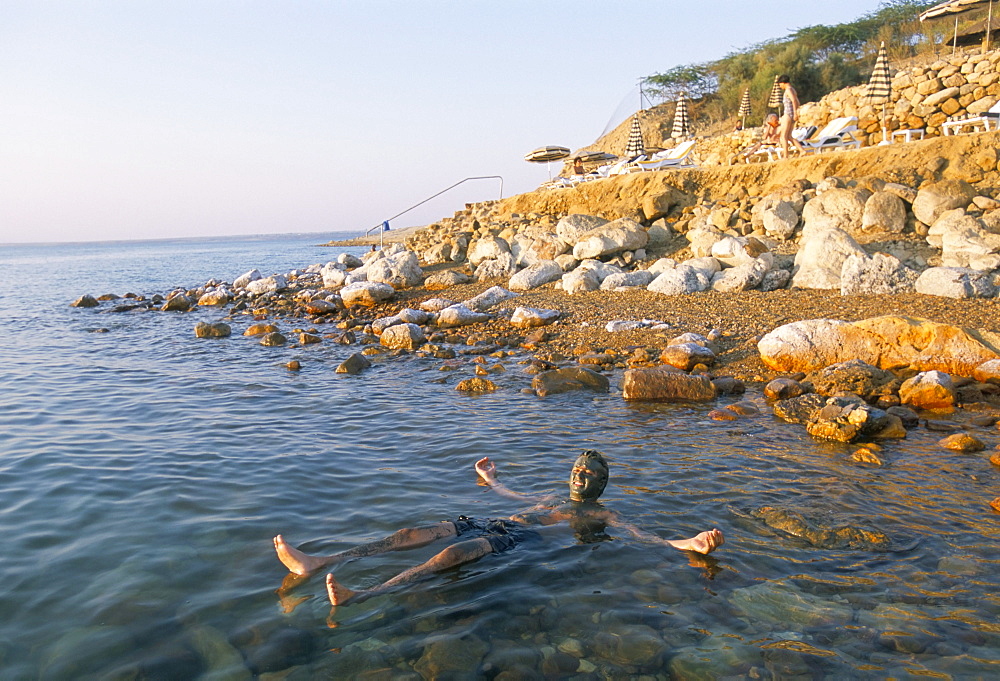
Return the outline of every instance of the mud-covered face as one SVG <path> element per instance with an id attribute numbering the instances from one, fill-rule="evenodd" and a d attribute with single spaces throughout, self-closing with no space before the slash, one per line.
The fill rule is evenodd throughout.
<path id="1" fill-rule="evenodd" d="M 570 491 L 570 498 L 575 501 L 593 501 L 599 498 L 603 492 L 608 481 L 608 468 L 595 458 L 584 455 L 578 458 L 574 464 L 569 481 Z"/>

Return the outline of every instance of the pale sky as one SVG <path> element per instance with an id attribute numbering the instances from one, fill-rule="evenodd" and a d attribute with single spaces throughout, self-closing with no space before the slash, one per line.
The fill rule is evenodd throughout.
<path id="1" fill-rule="evenodd" d="M 876 1 L 773 0 L 769 2 L 617 0 L 394 1 L 196 0 L 4 0 L 0 14 L 0 242 L 108 240 L 266 233 L 363 231 L 467 176 L 502 175 L 504 196 L 531 190 L 548 177 L 546 166 L 523 162 L 523 154 L 546 144 L 577 148 L 592 143 L 640 78 L 678 65 L 707 61 L 808 25 L 849 22 L 879 7 Z M 393 223 L 394 227 L 425 224 L 475 201 L 499 197 L 498 180 L 470 182 Z"/>

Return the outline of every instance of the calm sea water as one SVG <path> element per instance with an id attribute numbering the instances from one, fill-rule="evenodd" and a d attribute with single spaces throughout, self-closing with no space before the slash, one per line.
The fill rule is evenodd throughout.
<path id="1" fill-rule="evenodd" d="M 0 676 L 4 679 L 108 679 L 521 678 L 810 678 L 995 677 L 1000 671 L 998 516 L 987 505 L 1000 491 L 1000 473 L 983 454 L 959 456 L 935 445 L 940 435 L 921 430 L 884 448 L 881 468 L 850 462 L 851 447 L 813 442 L 801 429 L 764 414 L 725 424 L 708 419 L 712 405 L 629 405 L 620 396 L 577 393 L 539 399 L 519 392 L 531 379 L 511 357 L 497 393 L 472 398 L 453 389 L 473 366 L 443 374 L 433 360 L 383 359 L 361 376 L 336 375 L 333 368 L 355 349 L 329 343 L 301 348 L 265 348 L 239 334 L 224 340 L 195 340 L 193 324 L 222 317 L 217 309 L 178 314 L 75 309 L 68 304 L 82 293 L 153 294 L 236 276 L 255 266 L 267 275 L 330 260 L 337 252 L 314 247 L 327 236 L 0 247 L 0 386 L 0 526 L 5 546 L 0 562 Z M 481 560 L 405 589 L 330 611 L 321 576 L 279 590 L 287 573 L 272 553 L 271 538 L 279 532 L 313 552 L 333 552 L 407 527 L 459 516 L 509 516 L 518 506 L 477 485 L 472 463 L 486 454 L 494 458 L 508 487 L 533 493 L 563 490 L 571 461 L 582 448 L 601 449 L 612 461 L 612 480 L 603 503 L 655 534 L 674 539 L 719 526 L 728 543 L 707 561 L 689 563 L 687 555 L 608 532 L 608 537 L 577 537 L 567 528 L 547 528 L 544 542 Z M 763 505 L 786 509 L 821 527 L 851 526 L 881 531 L 892 540 L 888 548 L 827 549 L 773 528 L 747 514 Z M 435 552 L 429 548 L 354 561 L 336 568 L 338 579 L 353 587 L 372 586 Z M 296 374 L 283 367 L 292 358 L 303 364 Z M 979 435 L 993 446 L 1000 437 L 988 430 Z M 747 397 L 765 407 L 758 390 Z"/>

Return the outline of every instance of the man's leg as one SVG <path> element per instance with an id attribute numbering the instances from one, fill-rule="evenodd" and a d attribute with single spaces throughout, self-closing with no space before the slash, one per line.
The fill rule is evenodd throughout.
<path id="1" fill-rule="evenodd" d="M 281 534 L 273 539 L 278 559 L 293 573 L 299 575 L 309 575 L 325 567 L 338 563 L 347 558 L 368 556 L 380 553 L 418 548 L 426 545 L 438 539 L 457 536 L 457 531 L 453 522 L 445 521 L 432 526 L 402 529 L 383 539 L 367 543 L 336 554 L 325 556 L 311 556 L 288 545 Z"/>
<path id="2" fill-rule="evenodd" d="M 399 585 L 420 579 L 428 575 L 470 562 L 493 552 L 492 546 L 486 538 L 476 538 L 457 543 L 444 549 L 424 563 L 404 571 L 381 585 L 368 590 L 356 591 L 346 588 L 335 579 L 332 573 L 327 575 L 327 586 L 328 596 L 332 605 L 342 605 L 353 599 L 363 599 Z"/>

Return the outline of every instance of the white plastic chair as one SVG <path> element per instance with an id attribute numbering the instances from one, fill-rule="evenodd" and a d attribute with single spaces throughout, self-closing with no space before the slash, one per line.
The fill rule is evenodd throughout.
<path id="1" fill-rule="evenodd" d="M 993 125 L 992 130 L 1000 129 L 1000 100 L 987 111 L 977 116 L 954 120 L 946 121 L 941 125 L 942 135 L 952 135 L 963 132 L 963 128 L 968 127 L 972 128 L 971 132 L 975 132 L 977 128 L 981 126 L 985 132 L 991 131 L 991 122 Z"/>
<path id="2" fill-rule="evenodd" d="M 853 116 L 838 118 L 830 121 L 813 139 L 802 141 L 806 153 L 816 153 L 832 149 L 861 148 L 861 140 L 857 139 L 854 134 L 858 130 L 857 126 L 858 118 Z"/>
<path id="3" fill-rule="evenodd" d="M 695 140 L 689 140 L 668 151 L 655 154 L 650 159 L 636 161 L 629 170 L 630 172 L 643 171 L 650 171 L 673 167 L 687 167 L 693 164 L 686 163 L 687 156 L 689 156 L 695 144 Z"/>

